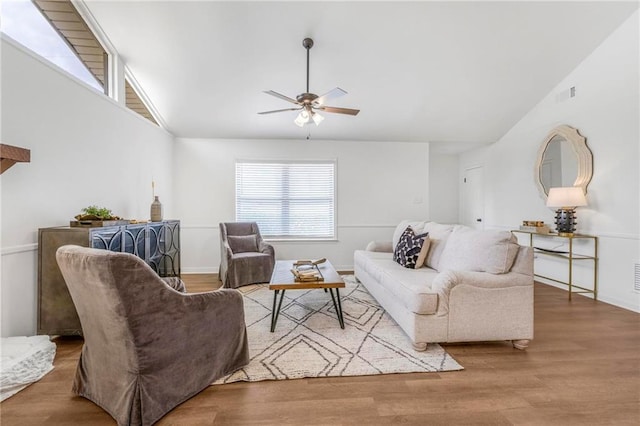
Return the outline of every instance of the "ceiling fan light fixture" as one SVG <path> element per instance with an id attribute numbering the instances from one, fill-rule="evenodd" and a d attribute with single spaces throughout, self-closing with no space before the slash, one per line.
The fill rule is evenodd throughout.
<path id="1" fill-rule="evenodd" d="M 298 115 L 294 121 L 294 122 L 297 126 L 302 127 L 307 123 L 308 123 L 310 118 L 309 114 L 306 110 L 302 110 Z"/>
<path id="2" fill-rule="evenodd" d="M 311 117 L 313 121 L 316 125 L 317 127 L 324 119 L 324 117 L 318 113 L 317 112 L 313 112 Z"/>

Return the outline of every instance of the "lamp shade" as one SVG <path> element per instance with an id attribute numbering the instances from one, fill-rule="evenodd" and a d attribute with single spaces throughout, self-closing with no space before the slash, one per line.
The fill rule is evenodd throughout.
<path id="1" fill-rule="evenodd" d="M 583 191 L 581 187 L 556 187 L 550 189 L 547 199 L 546 205 L 549 207 L 568 207 L 570 208 L 587 205 L 586 199 Z"/>

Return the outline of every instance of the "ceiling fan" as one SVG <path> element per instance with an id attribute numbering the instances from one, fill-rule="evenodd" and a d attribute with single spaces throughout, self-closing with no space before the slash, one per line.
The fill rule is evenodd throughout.
<path id="1" fill-rule="evenodd" d="M 317 125 L 325 119 L 316 111 L 322 111 L 332 113 L 346 114 L 356 116 L 361 110 L 347 108 L 333 107 L 325 105 L 326 101 L 345 95 L 347 92 L 338 87 L 335 88 L 321 96 L 309 92 L 309 51 L 314 44 L 312 38 L 305 38 L 302 43 L 307 52 L 307 67 L 306 92 L 298 95 L 294 99 L 271 90 L 263 92 L 297 105 L 296 107 L 269 111 L 260 112 L 257 114 L 269 114 L 288 111 L 301 111 L 293 122 L 300 127 L 312 121 Z"/>

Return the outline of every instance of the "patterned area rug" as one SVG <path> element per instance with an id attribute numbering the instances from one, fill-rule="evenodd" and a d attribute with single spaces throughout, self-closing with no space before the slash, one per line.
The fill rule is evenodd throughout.
<path id="1" fill-rule="evenodd" d="M 286 292 L 275 332 L 270 332 L 271 312 L 274 292 L 269 290 L 267 284 L 248 286 L 238 289 L 244 294 L 246 319 L 251 360 L 248 366 L 214 383 L 218 384 L 245 381 L 277 380 L 314 377 L 349 376 L 415 372 L 437 372 L 463 369 L 439 344 L 430 344 L 424 353 L 413 350 L 410 340 L 402 330 L 360 283 L 352 276 L 344 276 L 346 288 L 340 290 L 345 326 L 344 330 L 340 328 L 330 294 L 320 289 L 308 290 L 290 290 Z"/>

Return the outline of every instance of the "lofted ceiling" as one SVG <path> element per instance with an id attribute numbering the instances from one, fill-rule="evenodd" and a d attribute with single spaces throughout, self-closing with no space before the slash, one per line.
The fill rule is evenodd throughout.
<path id="1" fill-rule="evenodd" d="M 636 2 L 380 2 L 323 2 L 293 1 L 280 2 L 154 1 L 86 1 L 86 6 L 127 65 L 169 129 L 176 137 L 264 139 L 302 139 L 308 137 L 327 140 L 420 141 L 467 147 L 496 141 L 558 84 L 639 6 Z M 333 106 L 361 109 L 356 117 L 325 113 L 325 122 L 300 128 L 292 124 L 297 112 L 263 115 L 256 112 L 291 107 L 289 103 L 261 92 L 271 89 L 293 98 L 306 90 L 306 53 L 301 41 L 308 36 L 316 42 L 310 53 L 310 91 L 320 95 L 338 86 L 349 93 L 329 103 Z"/>

